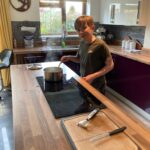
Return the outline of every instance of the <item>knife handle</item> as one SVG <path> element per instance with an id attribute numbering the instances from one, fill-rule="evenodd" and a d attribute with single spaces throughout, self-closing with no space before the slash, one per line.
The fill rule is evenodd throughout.
<path id="1" fill-rule="evenodd" d="M 122 127 L 118 129 L 114 130 L 109 133 L 110 136 L 124 131 L 127 127 L 123 126 L 125 127 Z"/>
<path id="2" fill-rule="evenodd" d="M 101 109 L 97 108 L 95 109 L 88 115 L 87 120 L 91 120 L 99 111 Z"/>

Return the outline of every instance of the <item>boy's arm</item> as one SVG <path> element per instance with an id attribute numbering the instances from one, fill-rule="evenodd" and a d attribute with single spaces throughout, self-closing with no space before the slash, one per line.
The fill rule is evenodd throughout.
<path id="1" fill-rule="evenodd" d="M 88 75 L 82 78 L 84 79 L 88 82 L 90 83 L 95 79 L 104 75 L 113 69 L 114 65 L 114 63 L 111 55 L 107 57 L 105 62 L 105 66 L 103 68 L 96 72 Z"/>

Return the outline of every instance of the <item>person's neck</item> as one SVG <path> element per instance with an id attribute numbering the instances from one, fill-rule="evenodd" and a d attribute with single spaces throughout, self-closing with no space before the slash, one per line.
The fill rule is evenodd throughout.
<path id="1" fill-rule="evenodd" d="M 90 44 L 94 42 L 96 38 L 93 34 L 92 36 L 84 40 L 86 41 L 86 42 Z"/>

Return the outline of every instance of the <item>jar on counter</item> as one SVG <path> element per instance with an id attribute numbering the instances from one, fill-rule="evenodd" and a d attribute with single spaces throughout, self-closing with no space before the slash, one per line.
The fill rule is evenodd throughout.
<path id="1" fill-rule="evenodd" d="M 128 50 L 130 46 L 130 40 L 127 40 L 125 43 L 125 49 L 127 49 Z"/>
<path id="2" fill-rule="evenodd" d="M 25 48 L 33 48 L 34 47 L 34 43 L 33 36 L 31 35 L 29 36 L 24 36 L 24 44 Z"/>
<path id="3" fill-rule="evenodd" d="M 14 37 L 13 42 L 13 47 L 16 48 L 17 48 L 17 41 Z"/>
<path id="4" fill-rule="evenodd" d="M 122 40 L 122 45 L 121 43 L 122 48 L 125 48 L 125 44 L 126 40 Z"/>
<path id="5" fill-rule="evenodd" d="M 130 50 L 134 50 L 136 47 L 136 42 L 134 41 L 130 41 L 129 48 Z"/>

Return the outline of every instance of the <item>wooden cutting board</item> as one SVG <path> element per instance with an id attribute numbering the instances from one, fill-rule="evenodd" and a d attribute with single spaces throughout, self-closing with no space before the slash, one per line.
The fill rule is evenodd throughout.
<path id="1" fill-rule="evenodd" d="M 82 120 L 86 119 L 86 118 L 88 114 L 85 114 L 72 117 L 65 119 L 61 121 L 61 124 L 68 139 L 73 149 L 84 150 L 138 150 L 139 148 L 128 136 L 128 135 L 123 132 L 118 134 L 95 141 L 89 141 L 90 138 L 95 136 L 96 135 L 101 134 L 107 131 L 111 131 L 115 129 L 120 128 L 105 114 L 103 113 L 105 112 L 99 112 L 89 123 L 87 129 L 82 128 L 78 126 L 77 125 L 78 122 Z"/>

